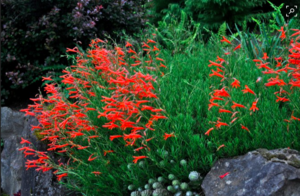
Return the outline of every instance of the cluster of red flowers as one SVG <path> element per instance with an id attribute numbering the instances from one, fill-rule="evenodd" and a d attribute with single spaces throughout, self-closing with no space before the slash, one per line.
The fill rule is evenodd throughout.
<path id="1" fill-rule="evenodd" d="M 291 100 L 287 97 L 293 92 L 291 90 L 295 87 L 300 87 L 300 42 L 298 42 L 300 35 L 295 40 L 292 39 L 290 43 L 291 47 L 288 52 L 292 53 L 289 56 L 288 63 L 283 67 L 283 57 L 274 58 L 277 64 L 272 68 L 269 66 L 270 62 L 267 62 L 268 56 L 266 52 L 261 59 L 254 59 L 253 61 L 255 62 L 258 69 L 264 69 L 266 70 L 261 72 L 264 74 L 272 74 L 277 76 L 269 78 L 267 83 L 265 83 L 265 87 L 277 86 L 281 89 L 274 93 L 277 98 L 276 102 L 288 102 Z M 220 90 L 215 90 L 213 95 L 211 99 L 210 98 L 209 110 L 213 107 L 221 107 L 218 103 L 212 102 L 215 100 L 226 101 L 221 97 L 230 97 L 229 93 L 225 90 L 225 86 Z M 209 67 L 213 66 L 211 65 L 217 66 L 217 71 L 212 70 L 213 74 L 210 74 L 210 77 L 215 76 L 222 78 L 222 80 L 227 79 L 224 74 L 225 71 L 219 68 L 225 68 L 221 64 L 226 61 L 218 57 L 217 61 L 221 63 L 217 63 L 210 61 Z M 235 118 L 234 117 L 238 112 L 234 112 L 220 108 L 219 109 L 219 113 L 225 112 L 226 113 L 233 113 L 231 117 L 235 119 L 233 119 L 230 123 L 231 124 L 236 121 L 238 117 Z M 233 82 L 231 84 L 231 88 L 240 88 L 240 82 L 236 78 L 232 78 Z M 215 124 L 215 127 L 219 128 L 222 126 L 230 126 L 226 123 L 220 122 L 221 118 L 218 118 L 218 120 Z M 289 82 L 285 82 L 281 77 L 281 72 L 287 73 L 290 78 Z M 245 84 L 245 88 L 242 93 L 250 93 L 256 96 L 256 93 L 252 90 Z M 290 123 L 293 120 L 300 121 L 300 118 L 295 117 L 293 111 L 289 120 L 285 119 L 283 120 Z M 252 105 L 253 106 L 249 109 L 254 111 L 259 110 L 257 107 L 258 98 L 256 98 Z M 233 105 L 231 107 L 234 111 L 236 107 L 246 108 L 244 105 L 236 103 L 232 101 Z M 286 35 L 283 26 L 279 31 L 281 32 L 281 40 L 286 39 Z M 300 34 L 300 30 L 296 29 L 292 29 L 295 33 L 290 36 L 292 37 L 296 36 Z M 231 42 L 224 37 L 220 42 L 226 42 L 231 45 Z M 225 174 L 219 176 L 220 180 L 227 176 L 230 172 L 226 172 Z M 213 127 L 206 131 L 205 135 L 209 135 L 212 130 L 215 128 Z M 248 128 L 241 124 L 241 128 L 249 132 L 251 131 Z M 226 146 L 223 144 L 217 148 L 217 151 Z M 255 82 L 260 82 L 262 77 L 259 77 Z M 241 48 L 240 44 L 233 51 L 237 49 Z M 230 51 L 224 54 L 229 55 Z M 286 90 L 282 89 L 287 86 Z M 289 130 L 289 123 L 287 129 Z"/>
<path id="2" fill-rule="evenodd" d="M 298 41 L 300 37 L 299 35 L 295 40 L 292 39 L 290 43 L 291 47 L 289 50 L 290 53 L 288 61 L 289 63 L 283 67 L 283 57 L 274 58 L 277 63 L 272 69 L 269 65 L 271 63 L 267 61 L 268 57 L 266 52 L 261 59 L 254 59 L 253 61 L 255 62 L 258 69 L 265 69 L 261 74 L 274 74 L 277 76 L 274 78 L 270 78 L 266 84 L 265 82 L 265 87 L 275 86 L 279 86 L 280 90 L 274 93 L 277 97 L 276 102 L 284 102 L 291 101 L 286 96 L 282 96 L 283 94 L 287 95 L 291 94 L 287 90 L 283 90 L 283 87 L 290 85 L 290 89 L 293 89 L 293 87 L 300 87 L 300 44 Z M 225 89 L 229 87 L 224 87 L 219 90 L 215 90 L 211 93 L 211 97 L 210 102 L 208 109 L 209 110 L 214 107 L 219 107 L 219 113 L 228 113 L 232 114 L 230 124 L 232 124 L 240 117 L 234 117 L 239 112 L 223 109 L 229 102 L 233 102 L 231 108 L 234 110 L 238 107 L 247 109 L 244 105 L 235 102 L 229 99 L 230 93 Z M 216 62 L 210 61 L 209 67 L 214 66 L 216 67 L 216 70 L 211 70 L 213 74 L 209 74 L 210 77 L 214 77 L 213 76 L 221 78 L 221 82 L 226 79 L 227 80 L 232 80 L 231 85 L 232 89 L 241 87 L 238 79 L 230 77 L 231 76 L 225 77 L 225 67 L 223 63 L 229 64 L 224 59 L 217 56 Z M 251 107 L 248 109 L 253 112 L 260 110 L 257 105 L 259 99 L 256 93 L 245 84 L 245 89 L 242 90 L 243 93 L 249 93 L 254 95 L 255 97 Z M 210 132 L 214 130 L 214 128 L 220 129 L 223 126 L 230 126 L 226 122 L 221 122 L 221 118 L 218 118 L 217 122 L 214 122 L 215 126 L 207 130 L 205 134 L 209 136 Z M 286 82 L 280 78 L 280 72 L 288 73 L 290 77 L 290 81 Z M 292 120 L 300 120 L 300 118 L 295 117 L 292 112 L 291 120 L 284 120 L 289 123 Z M 286 38 L 285 33 L 282 26 L 281 31 L 282 33 L 280 37 L 282 40 Z M 221 42 L 225 42 L 231 45 L 231 42 L 223 36 Z M 298 32 L 291 35 L 291 37 L 295 36 L 300 34 L 300 31 L 296 29 L 291 29 Z M 223 106 L 218 103 L 214 101 L 225 101 L 225 103 Z M 250 132 L 248 128 L 241 124 L 241 128 Z M 241 44 L 232 50 L 235 51 L 241 48 Z M 225 55 L 229 55 L 231 53 L 226 51 Z M 261 78 L 260 76 L 256 82 L 260 82 Z M 225 147 L 222 145 L 218 149 L 221 147 Z"/>
<path id="3" fill-rule="evenodd" d="M 151 99 L 158 99 L 157 95 L 153 92 L 155 89 L 152 82 L 156 82 L 156 78 L 149 74 L 143 74 L 139 71 L 133 69 L 138 65 L 143 65 L 146 70 L 160 72 L 160 67 L 167 67 L 162 63 L 164 60 L 158 57 L 159 53 L 159 49 L 154 45 L 156 41 L 150 40 L 143 44 L 143 50 L 147 52 L 148 61 L 144 61 L 133 49 L 133 46 L 129 43 L 126 44 L 127 51 L 117 46 L 114 50 L 108 50 L 98 45 L 105 42 L 99 39 L 94 39 L 90 45 L 91 49 L 85 55 L 76 47 L 72 49 L 67 49 L 67 52 L 73 52 L 77 53 L 76 64 L 63 71 L 62 82 L 66 85 L 69 96 L 72 101 L 68 100 L 59 90 L 55 83 L 50 84 L 46 84 L 45 90 L 48 95 L 47 99 L 40 96 L 31 100 L 35 103 L 20 111 L 26 112 L 26 115 L 35 116 L 40 124 L 36 126 L 32 126 L 32 130 L 40 129 L 40 134 L 45 136 L 42 140 L 49 140 L 48 151 L 56 151 L 60 153 L 72 154 L 71 148 L 76 148 L 80 150 L 86 149 L 92 146 L 91 140 L 99 137 L 99 127 L 93 125 L 89 119 L 88 114 L 91 113 L 99 114 L 97 118 L 104 117 L 109 121 L 101 127 L 109 129 L 120 129 L 124 131 L 123 135 L 111 135 L 110 140 L 117 138 L 123 138 L 127 145 L 133 146 L 143 145 L 135 150 L 137 151 L 147 147 L 146 143 L 154 138 L 147 138 L 147 130 L 155 130 L 153 126 L 154 121 L 167 118 L 162 114 L 164 110 L 159 108 L 155 108 L 149 105 L 153 102 Z M 51 164 L 50 159 L 46 152 L 39 152 L 29 147 L 24 147 L 18 150 L 24 150 L 25 157 L 28 155 L 34 155 L 39 158 L 35 160 L 27 160 L 26 164 L 26 168 L 39 167 L 35 170 L 47 171 L 57 167 Z M 88 140 L 88 146 L 83 146 L 74 142 L 75 137 L 80 137 L 84 140 Z M 100 108 L 97 97 L 102 97 L 101 101 L 105 103 L 105 107 Z M 110 92 L 111 97 L 100 96 L 102 91 Z M 141 117 L 148 120 L 147 125 L 140 125 Z M 91 154 L 87 160 L 92 161 L 99 157 Z M 135 156 L 133 162 L 137 162 L 140 158 L 148 158 L 145 156 Z M 57 176 L 59 180 L 69 174 L 63 173 Z M 104 157 L 108 153 L 115 152 L 112 150 L 104 150 Z M 84 162 L 71 156 L 67 164 L 70 160 Z M 165 133 L 165 139 L 175 135 Z M 43 77 L 43 80 L 47 80 L 52 81 L 51 77 Z M 26 143 L 31 144 L 30 142 L 22 139 L 21 143 Z M 98 171 L 94 171 L 95 176 L 102 173 Z M 130 59 L 134 59 L 134 63 L 129 63 Z M 58 166 L 65 166 L 62 162 Z M 146 116 L 151 116 L 149 120 Z M 137 145 L 137 140 L 141 141 Z M 127 135 L 128 129 L 131 130 Z M 58 170 L 53 173 L 57 174 Z M 164 75 L 162 71 L 160 75 Z M 144 131 L 142 135 L 140 131 Z"/>

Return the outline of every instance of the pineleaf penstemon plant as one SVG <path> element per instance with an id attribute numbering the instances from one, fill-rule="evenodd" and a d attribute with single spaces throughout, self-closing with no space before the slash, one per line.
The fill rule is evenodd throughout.
<path id="1" fill-rule="evenodd" d="M 116 46 L 114 50 L 107 49 L 105 42 L 99 39 L 94 39 L 86 53 L 76 47 L 66 51 L 76 53 L 75 63 L 63 71 L 62 82 L 68 92 L 68 97 L 63 92 L 59 85 L 54 82 L 50 84 L 46 83 L 45 90 L 48 95 L 45 99 L 42 95 L 36 98 L 31 99 L 35 103 L 21 110 L 30 116 L 34 116 L 39 120 L 39 125 L 32 125 L 32 130 L 38 129 L 48 143 L 48 152 L 40 152 L 34 149 L 30 141 L 22 138 L 21 144 L 30 144 L 18 150 L 25 152 L 25 156 L 32 155 L 38 157 L 26 162 L 26 168 L 34 168 L 38 171 L 48 172 L 54 168 L 58 181 L 64 182 L 67 187 L 88 196 L 99 195 L 124 195 L 128 192 L 126 184 L 137 184 L 141 180 L 151 177 L 151 172 L 145 173 L 144 169 L 152 166 L 149 144 L 158 140 L 163 141 L 169 137 L 175 137 L 172 133 L 162 132 L 155 126 L 156 122 L 167 118 L 165 111 L 159 101 L 158 92 L 154 91 L 159 88 L 156 77 L 164 75 L 163 71 L 166 67 L 159 55 L 160 51 L 156 46 L 155 41 L 148 39 L 147 43 L 143 42 L 142 48 L 146 53 L 145 57 L 134 50 L 134 46 L 127 42 L 124 49 Z M 64 163 L 61 159 L 56 161 L 48 154 L 52 151 L 67 159 Z M 43 81 L 52 81 L 52 77 L 43 77 Z M 136 166 L 141 162 L 145 163 L 143 167 Z M 44 107 L 49 103 L 54 107 Z M 142 179 L 136 177 L 141 175 Z"/>
<path id="2" fill-rule="evenodd" d="M 242 150 L 240 146 L 255 146 L 259 147 L 267 139 L 266 135 L 276 135 L 277 138 L 272 138 L 272 143 L 268 148 L 276 148 L 284 143 L 287 147 L 291 147 L 300 139 L 299 131 L 300 112 L 299 99 L 300 93 L 299 89 L 300 85 L 300 51 L 299 47 L 300 31 L 297 29 L 290 29 L 295 32 L 288 38 L 285 31 L 290 31 L 285 25 L 281 29 L 280 37 L 285 44 L 287 39 L 289 44 L 288 48 L 289 56 L 277 56 L 275 52 L 270 56 L 265 52 L 263 56 L 244 66 L 237 66 L 238 62 L 246 60 L 238 57 L 242 49 L 241 44 L 222 55 L 218 56 L 216 61 L 210 61 L 211 74 L 209 74 L 213 83 L 208 107 L 211 127 L 205 133 L 210 140 L 218 142 L 218 146 L 217 151 L 223 151 L 223 148 L 227 148 L 224 152 L 226 156 L 231 156 L 237 153 L 237 149 Z M 221 41 L 231 45 L 230 41 L 224 37 Z M 273 116 L 267 121 L 261 120 Z M 233 61 L 234 59 L 239 61 Z"/>

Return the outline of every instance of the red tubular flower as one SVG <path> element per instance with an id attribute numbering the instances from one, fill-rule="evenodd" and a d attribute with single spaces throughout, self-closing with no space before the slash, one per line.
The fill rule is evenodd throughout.
<path id="1" fill-rule="evenodd" d="M 226 43 L 231 44 L 231 42 L 223 36 L 223 40 L 222 38 L 221 42 L 228 42 Z"/>
<path id="2" fill-rule="evenodd" d="M 258 99 L 256 99 L 252 104 L 252 108 L 251 106 L 250 110 L 253 110 L 254 113 L 257 109 L 258 112 L 259 108 L 258 110 L 257 105 Z"/>
<path id="3" fill-rule="evenodd" d="M 233 51 L 237 50 L 241 48 L 241 44 L 238 45 L 238 46 L 233 49 Z"/>
<path id="4" fill-rule="evenodd" d="M 281 37 L 280 35 L 281 40 L 285 39 L 286 37 L 285 30 L 284 32 L 284 27 L 282 26 L 280 30 L 277 31 L 281 32 Z"/>
<path id="5" fill-rule="evenodd" d="M 261 58 L 264 60 L 268 59 L 269 57 L 268 58 L 267 53 L 264 53 L 264 56 Z"/>
<path id="6" fill-rule="evenodd" d="M 226 146 L 223 144 L 221 145 L 217 148 L 217 152 L 218 151 L 222 148 Z"/>
<path id="7" fill-rule="evenodd" d="M 246 89 L 242 90 L 244 94 L 247 93 L 251 93 L 251 94 L 255 95 L 254 91 L 253 91 L 246 85 L 245 84 L 245 88 Z"/>
<path id="8" fill-rule="evenodd" d="M 208 137 L 210 133 L 214 128 L 213 127 L 209 129 L 205 132 L 205 135 L 208 135 Z"/>
<path id="9" fill-rule="evenodd" d="M 214 61 L 209 60 L 210 63 L 212 63 L 207 66 L 209 67 L 214 66 L 218 67 L 223 68 L 225 67 L 221 65 L 221 64 L 213 62 Z"/>
<path id="10" fill-rule="evenodd" d="M 220 179 L 222 179 L 228 175 L 229 173 L 230 172 L 226 172 L 225 174 L 219 176 Z"/>
<path id="11" fill-rule="evenodd" d="M 209 77 L 216 76 L 222 78 L 224 78 L 224 75 L 222 75 L 217 72 L 213 70 L 210 70 L 214 73 L 210 74 L 209 73 Z"/>
<path id="12" fill-rule="evenodd" d="M 250 132 L 249 129 L 241 124 L 241 128 L 248 131 L 249 132 Z"/>
<path id="13" fill-rule="evenodd" d="M 20 144 L 25 144 L 23 143 L 31 144 L 31 142 L 29 142 L 29 141 L 24 139 L 24 138 L 21 137 L 21 141 Z"/>
<path id="14" fill-rule="evenodd" d="M 220 128 L 222 127 L 220 126 L 230 126 L 226 123 L 222 122 L 219 121 L 222 119 L 219 118 L 215 126 L 219 129 Z"/>
<path id="15" fill-rule="evenodd" d="M 115 151 L 111 150 L 104 150 L 104 156 L 108 155 L 106 154 L 109 153 L 113 153 Z"/>
<path id="16" fill-rule="evenodd" d="M 133 156 L 134 160 L 133 161 L 134 163 L 138 163 L 136 162 L 141 159 L 148 158 L 147 156 Z"/>
<path id="17" fill-rule="evenodd" d="M 66 173 L 58 175 L 57 176 L 58 181 L 61 181 L 62 178 L 68 176 L 68 174 Z"/>
<path id="18" fill-rule="evenodd" d="M 128 42 L 127 41 L 125 47 L 133 47 L 131 46 L 133 45 Z"/>
<path id="19" fill-rule="evenodd" d="M 98 171 L 94 171 L 90 173 L 92 173 L 96 175 L 95 176 L 102 174 L 102 173 Z"/>
<path id="20" fill-rule="evenodd" d="M 96 159 L 97 157 L 97 156 L 92 158 L 92 156 L 95 154 L 91 154 L 88 159 L 88 161 L 92 161 Z"/>
<path id="21" fill-rule="evenodd" d="M 232 111 L 219 108 L 219 113 L 232 113 Z"/>
<path id="22" fill-rule="evenodd" d="M 241 104 L 236 103 L 232 101 L 233 103 L 232 107 L 231 105 L 232 109 L 235 109 L 237 107 L 245 108 L 245 106 Z"/>
<path id="23" fill-rule="evenodd" d="M 282 102 L 286 102 L 291 101 L 289 99 L 282 97 L 276 96 L 277 98 L 276 102 L 280 102 L 278 101 Z"/>
<path id="24" fill-rule="evenodd" d="M 115 140 L 113 139 L 124 137 L 121 135 L 111 135 L 110 138 L 111 141 Z"/>
<path id="25" fill-rule="evenodd" d="M 225 87 L 224 87 L 220 90 L 214 90 L 214 92 L 213 96 L 219 96 L 226 97 L 230 97 L 229 93 L 225 90 Z"/>
<path id="26" fill-rule="evenodd" d="M 165 133 L 164 136 L 164 140 L 166 140 L 170 137 L 175 137 L 174 133 L 168 134 L 169 133 Z"/>
<path id="27" fill-rule="evenodd" d="M 240 87 L 240 82 L 235 78 L 234 77 L 234 82 L 231 83 L 231 85 L 233 88 L 237 88 Z"/>

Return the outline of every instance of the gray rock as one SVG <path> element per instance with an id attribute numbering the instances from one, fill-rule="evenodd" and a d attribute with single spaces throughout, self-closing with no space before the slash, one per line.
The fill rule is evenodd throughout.
<path id="1" fill-rule="evenodd" d="M 204 179 L 201 186 L 205 194 L 211 196 L 223 196 L 225 195 L 236 196 L 300 196 L 300 168 L 299 164 L 300 160 L 300 154 L 298 151 L 289 149 L 278 149 L 274 150 L 258 149 L 258 150 L 250 152 L 245 155 L 229 159 L 221 159 L 216 162 L 211 170 Z M 222 179 L 218 176 L 225 174 L 226 172 L 230 173 Z"/>
<path id="2" fill-rule="evenodd" d="M 33 117 L 25 116 L 25 113 L 14 111 L 6 107 L 1 107 L 1 136 L 4 141 L 4 147 L 1 156 L 1 187 L 5 193 L 12 195 L 20 190 L 22 195 L 23 196 L 30 196 L 31 194 L 35 196 L 63 196 L 68 195 L 67 190 L 57 183 L 56 178 L 52 172 L 50 171 L 44 173 L 35 171 L 36 168 L 31 168 L 26 171 L 25 163 L 27 159 L 37 159 L 31 155 L 24 158 L 23 152 L 17 150 L 24 146 L 28 146 L 28 144 L 20 144 L 21 137 L 30 141 L 35 146 L 38 151 L 46 151 L 47 145 L 37 140 L 36 137 L 31 130 L 31 125 L 37 125 L 38 121 Z M 50 156 L 54 154 L 49 153 Z"/>

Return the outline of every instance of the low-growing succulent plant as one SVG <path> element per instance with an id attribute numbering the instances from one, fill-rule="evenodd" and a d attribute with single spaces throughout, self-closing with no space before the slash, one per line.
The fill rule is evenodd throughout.
<path id="1" fill-rule="evenodd" d="M 134 166 L 134 164 L 133 163 L 129 163 L 127 166 L 127 167 L 130 171 Z"/>
<path id="2" fill-rule="evenodd" d="M 180 184 L 179 180 L 173 180 L 172 183 L 173 186 L 177 185 L 181 185 Z"/>
<path id="3" fill-rule="evenodd" d="M 167 157 L 169 153 L 167 152 L 169 151 L 162 151 L 162 155 L 165 159 Z"/>
<path id="4" fill-rule="evenodd" d="M 167 190 L 173 193 L 177 190 L 175 189 L 174 186 L 169 185 L 167 188 Z"/>
<path id="5" fill-rule="evenodd" d="M 144 161 L 140 161 L 138 164 L 139 167 L 143 168 L 145 166 L 145 162 Z"/>
<path id="6" fill-rule="evenodd" d="M 184 182 L 180 184 L 180 186 L 181 190 L 186 191 L 189 187 L 188 183 Z"/>
<path id="7" fill-rule="evenodd" d="M 152 196 L 152 192 L 154 191 L 151 190 L 145 190 L 141 192 L 141 196 Z"/>
<path id="8" fill-rule="evenodd" d="M 169 174 L 168 177 L 169 180 L 175 180 L 176 179 L 175 175 L 171 174 Z"/>
<path id="9" fill-rule="evenodd" d="M 176 196 L 183 196 L 182 192 L 180 191 L 178 192 L 177 192 L 173 195 Z"/>
<path id="10" fill-rule="evenodd" d="M 194 195 L 191 191 L 187 191 L 186 194 L 186 196 L 193 196 Z"/>
<path id="11" fill-rule="evenodd" d="M 149 184 L 147 184 L 143 187 L 147 190 L 151 189 L 151 185 Z"/>
<path id="12" fill-rule="evenodd" d="M 170 163 L 173 164 L 176 162 L 174 160 L 170 160 Z"/>
<path id="13" fill-rule="evenodd" d="M 155 196 L 169 196 L 170 195 L 168 191 L 165 189 L 159 188 L 161 189 L 157 189 L 153 191 L 152 195 Z"/>
<path id="14" fill-rule="evenodd" d="M 156 182 L 154 178 L 153 180 L 152 178 L 148 180 L 148 183 L 151 185 Z"/>
<path id="15" fill-rule="evenodd" d="M 176 191 L 180 190 L 180 185 L 176 185 L 174 186 L 173 186 Z"/>
<path id="16" fill-rule="evenodd" d="M 141 195 L 139 191 L 135 191 L 130 193 L 132 194 L 129 196 L 141 196 Z"/>
<path id="17" fill-rule="evenodd" d="M 159 162 L 159 166 L 161 167 L 165 167 L 166 166 L 166 162 L 163 160 Z"/>
<path id="18" fill-rule="evenodd" d="M 152 188 L 154 189 L 158 189 L 163 187 L 163 185 L 159 182 L 155 182 L 154 184 L 153 182 Z"/>
<path id="19" fill-rule="evenodd" d="M 201 176 L 200 173 L 199 173 L 196 171 L 192 171 L 191 173 L 190 171 L 189 177 L 190 181 L 196 181 L 201 180 Z"/>
<path id="20" fill-rule="evenodd" d="M 129 185 L 128 188 L 129 191 L 133 191 L 135 189 L 135 185 Z"/>
<path id="21" fill-rule="evenodd" d="M 157 180 L 159 181 L 157 182 L 162 182 L 160 183 L 167 181 L 161 176 L 160 177 L 159 176 Z"/>
<path id="22" fill-rule="evenodd" d="M 183 160 L 180 161 L 180 165 L 185 166 L 186 166 L 187 162 L 187 161 L 183 159 Z"/>

